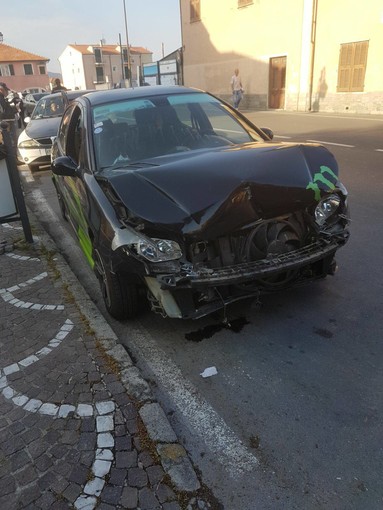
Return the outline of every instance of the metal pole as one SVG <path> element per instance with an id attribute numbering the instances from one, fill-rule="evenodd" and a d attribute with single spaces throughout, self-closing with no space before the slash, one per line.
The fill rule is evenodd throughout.
<path id="1" fill-rule="evenodd" d="M 125 0 L 123 0 L 124 14 L 125 28 L 126 36 L 127 50 L 128 70 L 129 77 L 128 78 L 130 88 L 131 86 L 131 75 L 130 56 L 129 42 L 128 33 L 128 29 L 127 18 L 126 9 Z"/>
<path id="2" fill-rule="evenodd" d="M 121 68 L 122 72 L 121 77 L 121 85 L 120 85 L 122 88 L 122 83 L 124 83 L 125 76 L 124 71 L 124 67 L 123 52 L 121 39 L 121 35 L 119 32 L 119 42 L 120 48 L 121 66 L 122 66 Z"/>

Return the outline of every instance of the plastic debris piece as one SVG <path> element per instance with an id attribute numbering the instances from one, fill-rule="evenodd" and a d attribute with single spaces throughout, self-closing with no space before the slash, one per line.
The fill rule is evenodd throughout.
<path id="1" fill-rule="evenodd" d="M 215 366 L 211 367 L 209 367 L 204 370 L 200 375 L 204 378 L 210 377 L 214 375 L 217 375 L 217 370 Z"/>

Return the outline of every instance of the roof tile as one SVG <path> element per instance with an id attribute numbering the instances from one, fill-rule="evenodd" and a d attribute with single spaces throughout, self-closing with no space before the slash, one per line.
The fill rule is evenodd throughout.
<path id="1" fill-rule="evenodd" d="M 0 45 L 0 62 L 30 61 L 40 61 L 49 62 L 50 59 L 45 57 L 34 54 L 2 43 Z"/>

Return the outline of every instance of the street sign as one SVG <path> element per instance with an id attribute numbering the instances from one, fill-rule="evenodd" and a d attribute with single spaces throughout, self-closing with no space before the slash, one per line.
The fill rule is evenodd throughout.
<path id="1" fill-rule="evenodd" d="M 16 203 L 15 202 L 11 185 L 10 178 L 5 158 L 4 160 L 0 160 L 0 218 L 4 219 L 17 213 Z"/>

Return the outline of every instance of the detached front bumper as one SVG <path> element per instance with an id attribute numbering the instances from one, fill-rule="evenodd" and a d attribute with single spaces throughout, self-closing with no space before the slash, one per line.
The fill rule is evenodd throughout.
<path id="1" fill-rule="evenodd" d="M 161 305 L 168 316 L 183 318 L 199 318 L 223 307 L 232 302 L 253 296 L 259 295 L 262 289 L 262 279 L 291 271 L 299 273 L 300 269 L 313 267 L 316 262 L 324 261 L 321 275 L 313 275 L 311 280 L 330 273 L 330 264 L 337 249 L 346 242 L 347 236 L 341 240 L 329 240 L 329 242 L 319 241 L 296 250 L 266 259 L 213 269 L 205 268 L 199 268 L 174 274 L 161 274 L 154 277 L 147 277 L 146 281 L 152 293 Z M 232 293 L 224 295 L 217 289 L 216 299 L 197 307 L 192 299 L 192 295 L 199 292 L 203 292 L 210 288 L 218 288 L 224 286 L 240 285 L 238 284 L 251 284 L 247 290 L 242 287 L 242 294 Z M 257 280 L 261 282 L 257 290 Z M 294 279 L 289 283 L 294 284 Z"/>

